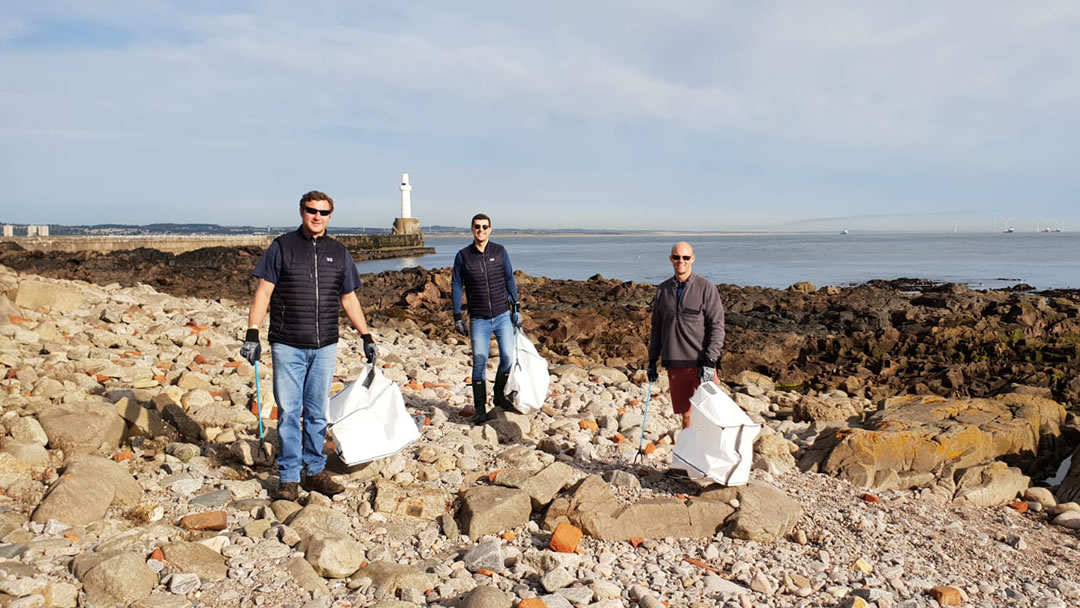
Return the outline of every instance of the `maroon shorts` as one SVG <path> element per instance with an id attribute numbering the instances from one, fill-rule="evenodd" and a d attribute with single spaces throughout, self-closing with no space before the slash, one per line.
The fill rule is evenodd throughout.
<path id="1" fill-rule="evenodd" d="M 690 399 L 700 384 L 700 367 L 687 367 L 683 368 L 667 368 L 671 397 L 674 413 L 681 414 L 688 412 L 690 408 Z M 714 382 L 718 380 L 714 373 Z"/>

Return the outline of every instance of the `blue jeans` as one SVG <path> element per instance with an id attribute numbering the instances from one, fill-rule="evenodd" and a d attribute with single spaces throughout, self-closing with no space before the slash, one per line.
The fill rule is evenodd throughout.
<path id="1" fill-rule="evenodd" d="M 327 424 L 326 415 L 330 388 L 336 366 L 336 343 L 317 349 L 298 348 L 278 343 L 271 344 L 273 368 L 273 389 L 278 408 L 279 453 L 277 463 L 281 483 L 299 482 L 302 469 L 312 476 L 325 468 L 327 458 L 323 452 Z"/>
<path id="2" fill-rule="evenodd" d="M 484 381 L 486 376 L 486 367 L 489 356 L 491 336 L 494 331 L 499 351 L 499 372 L 509 372 L 514 362 L 514 329 L 510 319 L 510 313 L 507 311 L 493 318 L 470 318 L 470 335 L 473 358 L 472 382 Z"/>

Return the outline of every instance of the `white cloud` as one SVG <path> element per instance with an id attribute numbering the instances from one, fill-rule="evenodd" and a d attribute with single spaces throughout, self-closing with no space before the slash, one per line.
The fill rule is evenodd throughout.
<path id="1" fill-rule="evenodd" d="M 943 167 L 961 173 L 1033 171 L 1051 175 L 1076 156 L 1080 75 L 1068 62 L 1080 52 L 1080 5 L 1060 1 L 1019 9 L 1009 3 L 852 2 L 761 4 L 691 2 L 671 6 L 645 2 L 552 3 L 539 6 L 487 3 L 380 5 L 341 3 L 232 3 L 220 14 L 216 5 L 117 0 L 87 4 L 73 1 L 16 6 L 0 24 L 0 82 L 19 95 L 0 95 L 0 132 L 28 150 L 62 147 L 72 163 L 103 150 L 124 163 L 148 164 L 145 141 L 166 167 L 200 162 L 200 152 L 230 164 L 242 149 L 254 174 L 262 164 L 277 167 L 284 147 L 372 156 L 370 164 L 386 161 L 388 142 L 417 157 L 416 147 L 446 145 L 455 155 L 441 158 L 461 175 L 481 172 L 499 148 L 532 155 L 515 179 L 536 181 L 536 196 L 603 196 L 585 175 L 567 175 L 571 159 L 627 161 L 627 147 L 638 147 L 658 180 L 682 179 L 687 164 L 702 164 L 697 181 L 712 181 L 757 200 L 800 194 L 759 180 L 772 172 L 921 171 Z M 19 39 L 31 31 L 44 36 L 57 19 L 129 33 L 123 41 L 20 48 Z M 710 155 L 746 156 L 749 176 L 719 175 Z M 656 196 L 640 175 L 631 175 L 625 197 Z M 641 167 L 610 167 L 606 171 L 640 174 Z M 140 142 L 141 158 L 129 157 L 132 141 Z"/>

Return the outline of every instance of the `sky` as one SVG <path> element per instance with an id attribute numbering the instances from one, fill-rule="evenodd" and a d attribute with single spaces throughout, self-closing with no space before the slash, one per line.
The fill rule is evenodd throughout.
<path id="1" fill-rule="evenodd" d="M 1004 1 L 759 2 L 596 0 L 589 2 L 439 2 L 128 0 L 0 2 L 0 222 L 66 224 L 179 222 L 277 226 L 298 223 L 298 198 L 313 188 L 329 193 L 337 204 L 331 225 L 389 227 L 400 212 L 399 174 L 411 174 L 413 213 L 425 225 L 465 226 L 475 212 L 487 213 L 499 227 L 726 231 L 953 230 L 1033 229 L 1037 226 L 1080 227 L 1080 69 L 1080 3 L 1051 0 L 1021 5 Z"/>

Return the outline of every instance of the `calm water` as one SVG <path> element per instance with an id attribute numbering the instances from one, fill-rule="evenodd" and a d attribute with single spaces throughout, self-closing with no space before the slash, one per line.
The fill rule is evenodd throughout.
<path id="1" fill-rule="evenodd" d="M 890 233 L 747 235 L 689 237 L 697 258 L 693 270 L 714 282 L 782 288 L 799 281 L 809 281 L 818 286 L 859 284 L 868 280 L 907 277 L 968 284 L 975 288 L 1000 288 L 1023 282 L 1038 288 L 1080 288 L 1080 233 L 1045 233 L 902 234 Z M 672 268 L 667 258 L 671 245 L 681 237 L 629 236 L 607 237 L 542 237 L 503 235 L 494 233 L 493 240 L 507 246 L 514 268 L 535 276 L 581 280 L 599 273 L 608 278 L 657 283 L 671 276 Z M 361 274 L 419 266 L 431 269 L 452 266 L 456 251 L 471 241 L 465 237 L 427 237 L 427 244 L 436 248 L 435 255 L 357 263 Z"/>

